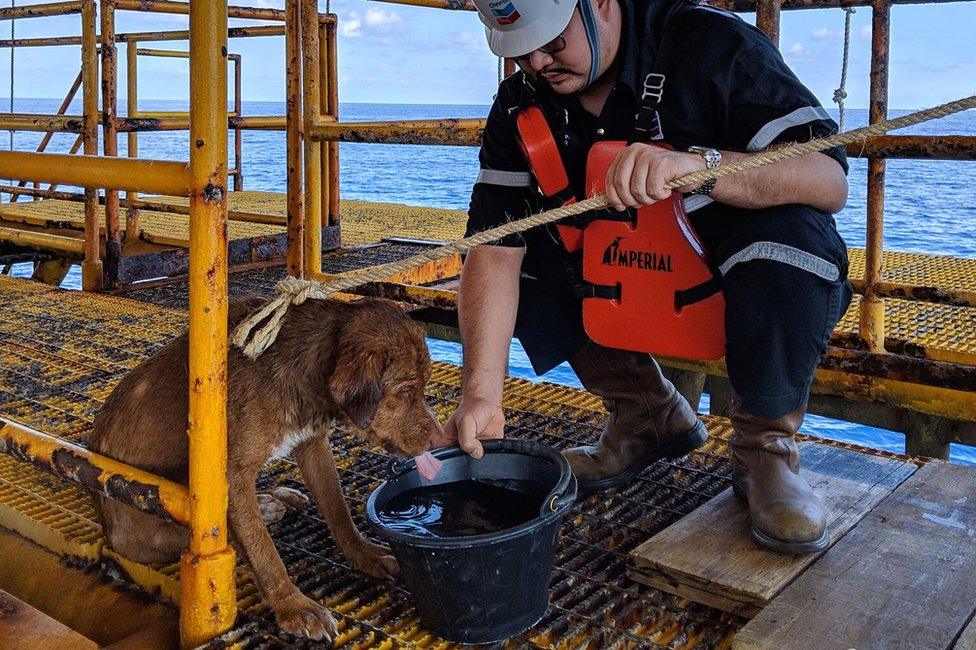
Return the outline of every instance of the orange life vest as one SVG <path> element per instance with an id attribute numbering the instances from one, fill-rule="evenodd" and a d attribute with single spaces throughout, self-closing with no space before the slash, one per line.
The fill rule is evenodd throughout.
<path id="1" fill-rule="evenodd" d="M 686 216 L 681 196 L 675 193 L 671 198 L 630 212 L 630 217 L 606 212 L 596 213 L 584 227 L 556 224 L 565 247 L 571 253 L 582 251 L 582 273 L 583 321 L 586 332 L 594 341 L 608 347 L 690 359 L 715 360 L 725 354 L 724 298 L 708 261 L 708 255 Z M 521 145 L 542 194 L 563 205 L 575 202 L 560 152 L 542 110 L 534 105 L 520 111 L 516 119 Z M 588 154 L 585 186 L 589 196 L 604 192 L 606 171 L 627 142 L 605 141 L 596 143 Z"/>

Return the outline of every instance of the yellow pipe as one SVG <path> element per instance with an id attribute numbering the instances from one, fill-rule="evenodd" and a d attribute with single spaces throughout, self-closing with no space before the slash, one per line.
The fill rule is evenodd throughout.
<path id="1" fill-rule="evenodd" d="M 305 157 L 304 164 L 305 185 L 304 272 L 308 275 L 322 271 L 321 235 L 323 224 L 321 148 L 319 144 L 306 137 L 304 148 Z M 301 16 L 302 31 L 304 90 L 305 132 L 308 136 L 311 126 L 320 115 L 320 85 L 318 15 L 316 0 L 303 0 Z"/>
<path id="2" fill-rule="evenodd" d="M 189 505 L 187 489 L 182 485 L 91 451 L 18 423 L 0 419 L 0 450 L 78 483 L 87 488 L 117 499 L 147 512 L 169 518 L 178 523 L 184 524 L 188 522 Z M 98 470 L 98 474 L 84 470 L 89 468 Z"/>
<path id="3" fill-rule="evenodd" d="M 193 190 L 190 195 L 189 304 L 189 434 L 190 543 L 181 560 L 181 644 L 186 648 L 199 646 L 232 627 L 236 616 L 235 553 L 227 544 L 227 382 L 227 205 L 228 133 L 225 115 L 227 104 L 227 0 L 190 0 L 190 16 L 190 170 Z"/>
<path id="4" fill-rule="evenodd" d="M 329 64 L 329 45 L 328 26 L 319 22 L 318 31 L 318 67 L 320 75 L 319 84 L 319 114 L 325 109 L 326 113 L 331 103 L 329 95 L 332 87 L 332 81 L 329 75 L 331 68 Z M 330 143 L 323 141 L 319 143 L 320 175 L 319 179 L 320 191 L 320 200 L 323 225 L 332 225 L 334 217 L 331 210 L 330 159 Z"/>
<path id="5" fill-rule="evenodd" d="M 126 46 L 127 78 L 127 116 L 135 116 L 138 112 L 138 43 L 134 41 L 129 41 Z M 126 238 L 130 240 L 137 240 L 141 232 L 139 211 L 130 207 L 126 214 Z M 139 145 L 137 132 L 129 132 L 127 136 L 127 157 L 132 158 L 138 158 Z M 126 192 L 125 199 L 130 202 L 138 200 L 139 196 L 137 192 Z"/>
<path id="6" fill-rule="evenodd" d="M 374 0 L 388 3 L 420 7 L 458 10 L 475 11 L 476 7 L 471 0 L 464 0 L 462 3 L 457 0 Z"/>
<path id="7" fill-rule="evenodd" d="M 189 51 L 183 51 L 159 49 L 144 48 L 140 48 L 136 51 L 138 55 L 168 58 L 172 58 L 189 59 L 190 55 Z"/>
<path id="8" fill-rule="evenodd" d="M 0 240 L 18 245 L 48 250 L 55 250 L 81 256 L 85 254 L 85 241 L 79 238 L 55 235 L 48 233 L 24 230 L 6 227 L 0 227 Z"/>
<path id="9" fill-rule="evenodd" d="M 304 116 L 302 110 L 302 89 L 301 0 L 285 0 L 286 18 L 286 136 L 287 252 L 287 273 L 293 277 L 304 277 L 304 203 L 303 166 Z"/>
<path id="10" fill-rule="evenodd" d="M 27 18 L 66 15 L 83 12 L 84 0 L 76 0 L 68 2 L 60 2 L 26 6 L 0 9 L 0 20 L 7 20 Z"/>
<path id="11" fill-rule="evenodd" d="M 100 116 L 98 106 L 98 55 L 96 34 L 97 26 L 97 12 L 95 0 L 85 0 L 82 11 L 82 54 L 81 69 L 83 88 L 83 102 L 84 126 L 82 138 L 84 155 L 98 156 L 98 132 Z M 100 248 L 99 198 L 97 188 L 86 188 L 84 192 L 85 196 L 85 258 L 82 264 L 82 288 L 86 291 L 94 291 L 102 288 L 103 280 L 103 272 Z"/>
<path id="12" fill-rule="evenodd" d="M 191 186 L 187 164 L 180 162 L 142 159 L 134 160 L 96 156 L 86 156 L 46 153 L 0 151 L 0 177 L 19 180 L 28 180 L 93 188 L 121 189 L 174 196 L 188 196 Z"/>
<path id="13" fill-rule="evenodd" d="M 167 0 L 112 0 L 118 9 L 155 13 L 162 13 L 188 15 L 192 15 L 191 10 L 194 2 L 178 2 Z M 228 6 L 227 15 L 232 18 L 240 18 L 275 21 L 284 21 L 284 10 L 237 6 Z"/>

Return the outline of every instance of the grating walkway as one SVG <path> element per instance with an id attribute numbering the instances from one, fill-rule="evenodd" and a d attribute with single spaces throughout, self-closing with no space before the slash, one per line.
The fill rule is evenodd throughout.
<path id="1" fill-rule="evenodd" d="M 582 500 L 564 525 L 552 587 L 552 608 L 544 621 L 515 641 L 517 645 L 574 647 L 725 648 L 742 621 L 731 616 L 634 583 L 626 577 L 627 552 L 728 486 L 727 439 L 731 432 L 724 419 L 706 418 L 712 436 L 706 447 L 682 462 L 656 464 L 625 490 Z M 94 414 L 119 378 L 185 327 L 185 312 L 124 298 L 60 291 L 27 281 L 0 277 L 0 301 L 5 313 L 0 332 L 0 415 L 83 445 Z M 384 585 L 351 569 L 336 548 L 313 505 L 286 518 L 272 529 L 276 544 L 301 589 L 341 614 L 340 647 L 446 647 L 421 628 L 402 584 Z M 120 566 L 136 584 L 174 600 L 178 591 L 178 566 L 138 566 L 112 555 L 105 546 L 88 494 L 7 456 L 0 455 L 0 524 L 62 554 L 99 564 L 106 569 Z M 543 441 L 560 449 L 595 439 L 606 415 L 595 398 L 583 391 L 509 378 L 504 401 L 512 436 Z M 361 505 L 384 473 L 389 457 L 338 430 L 332 438 L 343 484 L 361 530 L 368 531 Z M 294 641 L 279 634 L 262 603 L 245 565 L 239 567 L 240 622 L 226 640 L 247 647 L 286 647 Z M 460 377 L 457 367 L 437 362 L 427 393 L 438 416 L 445 418 L 458 403 Z M 296 465 L 287 459 L 270 465 L 261 476 L 261 487 L 282 484 L 302 489 Z"/>

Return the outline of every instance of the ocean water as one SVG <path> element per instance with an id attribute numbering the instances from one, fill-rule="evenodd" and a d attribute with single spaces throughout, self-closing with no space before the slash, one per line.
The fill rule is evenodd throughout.
<path id="1" fill-rule="evenodd" d="M 885 249 L 976 258 L 976 162 L 890 160 L 886 173 Z M 467 207 L 471 186 L 479 170 L 476 147 L 408 146 L 342 143 L 341 148 L 341 190 L 343 198 L 460 209 Z M 245 189 L 283 191 L 285 186 L 285 133 L 250 131 L 243 135 Z M 421 119 L 444 117 L 484 117 L 488 106 L 343 104 L 340 113 L 343 120 Z M 899 433 L 809 415 L 802 429 L 807 433 L 859 443 L 891 451 L 904 451 L 904 437 Z M 866 160 L 851 159 L 850 194 L 847 208 L 837 216 L 838 228 L 850 246 L 864 246 L 865 236 L 866 190 Z M 186 132 L 140 134 L 140 155 L 160 159 L 187 159 L 188 145 Z M 579 381 L 566 363 L 537 379 L 524 352 L 516 340 L 511 349 L 510 374 L 534 380 L 540 379 L 579 387 Z M 947 134 L 976 135 L 976 111 L 971 111 L 903 130 L 898 134 Z M 433 358 L 456 363 L 461 359 L 459 345 L 431 339 L 430 346 Z M 60 101 L 48 99 L 20 99 L 15 108 L 17 112 L 53 113 Z M 244 102 L 245 115 L 283 115 L 284 104 L 272 102 Z M 141 110 L 186 110 L 185 101 L 143 101 Z M 952 445 L 952 460 L 976 464 L 976 448 Z M 14 147 L 27 150 L 37 144 L 41 134 L 17 133 Z M 867 124 L 867 110 L 848 110 L 847 129 Z M 74 139 L 73 134 L 57 134 L 49 151 L 67 151 Z M 66 287 L 80 287 L 80 273 L 76 271 L 67 278 Z M 126 138 L 120 138 L 120 147 L 124 156 Z M 9 143 L 0 133 L 0 147 Z M 28 268 L 19 268 L 17 274 L 29 274 Z M 910 111 L 891 111 L 893 117 Z M 706 395 L 701 410 L 708 410 Z"/>

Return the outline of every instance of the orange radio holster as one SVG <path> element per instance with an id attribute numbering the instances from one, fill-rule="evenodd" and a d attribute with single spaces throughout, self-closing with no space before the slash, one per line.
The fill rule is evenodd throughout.
<path id="1" fill-rule="evenodd" d="M 585 215 L 575 225 L 557 224 L 559 235 L 573 262 L 566 265 L 582 303 L 584 329 L 594 341 L 608 347 L 697 360 L 716 360 L 725 354 L 724 299 L 719 281 L 708 261 L 708 255 L 686 215 L 681 196 L 676 193 L 666 200 L 625 212 L 605 210 Z M 520 144 L 542 194 L 555 206 L 576 203 L 558 146 L 544 114 L 538 106 L 531 105 L 518 112 L 517 122 Z M 585 188 L 590 196 L 604 192 L 606 172 L 620 151 L 628 144 L 622 141 L 597 142 L 588 153 Z"/>

